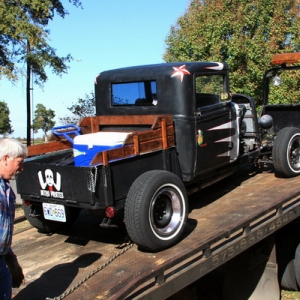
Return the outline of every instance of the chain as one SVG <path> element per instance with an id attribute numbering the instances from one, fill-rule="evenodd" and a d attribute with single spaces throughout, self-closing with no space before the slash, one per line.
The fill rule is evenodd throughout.
<path id="1" fill-rule="evenodd" d="M 94 270 L 72 287 L 67 291 L 60 295 L 60 296 L 52 298 L 47 297 L 46 300 L 59 300 L 63 299 L 69 295 L 73 292 L 89 279 L 94 275 L 105 268 L 107 266 L 111 263 L 117 258 L 129 250 L 134 245 L 132 242 L 128 242 L 126 247 L 120 251 L 114 256 L 101 266 Z"/>
<path id="2" fill-rule="evenodd" d="M 98 169 L 99 168 L 95 167 L 91 169 L 91 191 L 94 192 L 95 192 L 96 183 L 98 171 Z M 95 170 L 95 172 L 93 175 L 93 170 Z"/>

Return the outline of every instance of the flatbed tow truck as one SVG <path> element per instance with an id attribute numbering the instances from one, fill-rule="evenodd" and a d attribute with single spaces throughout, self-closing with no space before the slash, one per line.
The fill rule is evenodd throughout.
<path id="1" fill-rule="evenodd" d="M 75 299 L 165 299 L 173 295 L 216 269 L 225 268 L 223 299 L 280 299 L 280 286 L 297 290 L 300 285 L 299 210 L 300 136 L 299 105 L 269 105 L 268 100 L 270 85 L 274 78 L 278 84 L 280 72 L 297 70 L 300 66 L 294 64 L 300 61 L 300 53 L 274 55 L 272 62 L 279 66 L 268 70 L 264 77 L 264 100 L 261 116 L 257 120 L 255 104 L 252 98 L 246 95 L 229 93 L 228 66 L 224 63 L 176 63 L 126 68 L 103 72 L 96 79 L 96 116 L 81 120 L 78 126 L 70 125 L 53 129 L 53 142 L 29 147 L 29 157 L 17 182 L 17 189 L 23 200 L 25 214 L 29 222 L 40 231 L 53 234 L 61 233 L 74 222 L 80 211 L 87 210 L 102 220 L 99 227 L 114 235 L 118 235 L 115 227 L 124 225 L 130 249 L 105 266 L 100 274 L 92 276 L 58 299 L 70 296 Z M 22 250 L 22 243 L 28 249 L 27 238 L 15 239 L 15 250 L 23 264 L 32 261 Z M 249 164 L 256 167 L 257 174 L 245 180 L 238 169 Z M 51 254 L 60 263 L 65 260 L 61 246 Z M 100 255 L 102 262 L 107 255 L 95 246 L 90 251 Z M 33 293 L 34 289 L 24 288 L 15 297 L 24 297 L 26 290 Z M 32 243 L 38 247 L 39 236 L 34 235 Z M 233 177 L 238 175 L 238 184 L 232 186 Z M 42 255 L 45 250 L 41 247 L 38 252 L 35 257 Z M 269 171 L 258 172 L 259 167 L 264 169 L 267 164 Z M 111 240 L 101 232 L 103 242 Z M 88 229 L 82 236 L 87 239 Z M 45 282 L 52 285 L 49 277 Z"/>
<path id="2" fill-rule="evenodd" d="M 280 282 L 285 280 L 283 272 L 293 267 L 287 261 L 293 263 L 297 245 L 293 249 L 285 249 L 286 257 L 275 256 L 274 249 L 277 234 L 289 228 L 292 239 L 294 226 L 299 227 L 300 205 L 300 178 L 279 178 L 267 168 L 257 173 L 249 166 L 230 177 L 193 195 L 194 198 L 205 198 L 205 202 L 193 201 L 184 238 L 177 245 L 157 253 L 142 252 L 133 244 L 116 247 L 125 240 L 126 235 L 123 229 L 116 237 L 114 229 L 109 229 L 109 236 L 99 236 L 98 224 L 94 222 L 89 224 L 79 218 L 77 227 L 70 231 L 63 231 L 48 236 L 39 234 L 33 230 L 15 234 L 13 247 L 24 270 L 27 285 L 15 290 L 15 299 L 81 299 L 167 299 L 184 299 L 183 295 L 190 295 L 190 299 L 280 299 Z M 211 280 L 211 289 L 196 282 L 220 267 L 224 269 L 225 276 L 220 286 L 216 280 Z M 183 290 L 182 298 L 177 298 L 173 295 Z M 98 259 L 92 263 L 81 263 L 91 260 L 93 255 Z M 204 298 L 196 297 L 204 291 L 208 291 Z M 291 278 L 290 289 L 296 278 Z M 216 293 L 223 296 L 216 298 Z"/>

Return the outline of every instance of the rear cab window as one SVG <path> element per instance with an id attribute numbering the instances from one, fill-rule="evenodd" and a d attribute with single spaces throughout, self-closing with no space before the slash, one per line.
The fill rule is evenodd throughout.
<path id="1" fill-rule="evenodd" d="M 156 81 L 141 81 L 137 82 L 117 83 L 112 83 L 111 107 L 129 106 L 153 106 L 157 105 L 158 99 L 157 101 L 156 86 Z"/>

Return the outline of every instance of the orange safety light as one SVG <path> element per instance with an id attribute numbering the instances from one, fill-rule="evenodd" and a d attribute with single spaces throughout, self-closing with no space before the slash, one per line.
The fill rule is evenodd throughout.
<path id="1" fill-rule="evenodd" d="M 271 64 L 275 65 L 276 64 L 291 64 L 295 63 L 300 62 L 300 52 L 295 52 L 293 53 L 287 53 L 277 54 L 273 55 L 272 59 L 271 60 Z"/>

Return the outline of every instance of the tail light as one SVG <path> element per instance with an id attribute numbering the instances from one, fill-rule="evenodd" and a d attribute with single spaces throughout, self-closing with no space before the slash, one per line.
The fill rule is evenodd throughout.
<path id="1" fill-rule="evenodd" d="M 107 207 L 105 211 L 106 217 L 111 218 L 115 217 L 116 213 L 117 212 L 115 207 L 109 206 L 111 207 Z"/>

